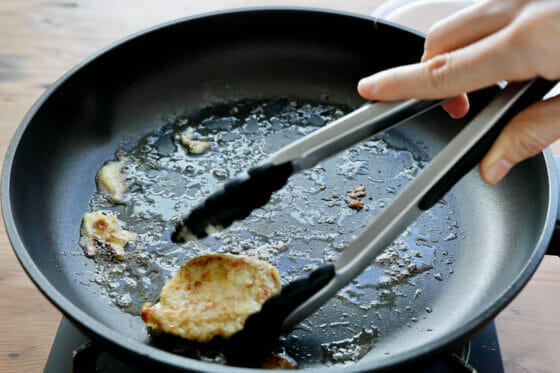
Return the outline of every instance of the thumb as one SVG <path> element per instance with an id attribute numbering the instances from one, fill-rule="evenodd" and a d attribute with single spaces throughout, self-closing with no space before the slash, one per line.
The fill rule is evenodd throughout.
<path id="1" fill-rule="evenodd" d="M 502 131 L 487 154 L 480 163 L 480 172 L 483 179 L 490 184 L 496 184 L 505 176 L 514 165 L 537 154 L 560 137 L 560 95 L 550 99 L 538 102 L 530 106 L 515 116 L 511 121 Z"/>

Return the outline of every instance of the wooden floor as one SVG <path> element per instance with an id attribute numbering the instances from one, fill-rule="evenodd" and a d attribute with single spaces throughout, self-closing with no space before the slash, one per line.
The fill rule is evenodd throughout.
<path id="1" fill-rule="evenodd" d="M 262 5 L 294 5 L 333 8 L 367 14 L 380 4 L 382 0 L 313 0 L 283 1 L 179 0 L 154 2 L 145 0 L 51 1 L 22 1 L 0 0 L 0 154 L 4 155 L 13 132 L 30 106 L 47 87 L 62 74 L 91 53 L 122 37 L 146 27 L 179 17 L 218 9 Z M 507 372 L 560 372 L 560 258 L 547 257 L 527 287 L 497 319 L 497 324 Z M 35 372 L 42 371 L 61 316 L 59 312 L 43 297 L 23 272 L 12 251 L 3 224 L 0 229 L 0 324 L 3 330 L 0 334 L 0 372 Z"/>

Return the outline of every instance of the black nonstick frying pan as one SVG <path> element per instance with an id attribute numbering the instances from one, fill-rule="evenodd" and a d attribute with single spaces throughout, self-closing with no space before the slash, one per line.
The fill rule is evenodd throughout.
<path id="1" fill-rule="evenodd" d="M 179 20 L 142 32 L 110 47 L 82 63 L 59 80 L 32 107 L 15 134 L 7 154 L 2 175 L 2 203 L 6 228 L 17 256 L 34 282 L 69 319 L 96 339 L 116 347 L 122 353 L 175 368 L 198 371 L 235 371 L 241 368 L 201 361 L 167 350 L 152 339 L 134 310 L 115 307 L 91 278 L 95 262 L 82 254 L 78 244 L 81 220 L 96 189 L 95 176 L 99 167 L 119 149 L 132 149 L 143 137 L 180 118 L 203 118 L 217 108 L 208 126 L 232 113 L 223 109 L 251 99 L 250 110 L 271 110 L 267 118 L 283 115 L 292 101 L 352 109 L 363 103 L 354 90 L 360 77 L 388 67 L 417 61 L 422 52 L 423 37 L 408 30 L 366 17 L 326 11 L 297 9 L 261 9 L 225 12 Z M 391 369 L 450 350 L 479 331 L 522 289 L 543 257 L 554 228 L 558 201 L 556 172 L 551 154 L 547 151 L 517 166 L 499 186 L 487 186 L 473 170 L 406 235 L 391 253 L 411 262 L 406 250 L 422 253 L 428 260 L 419 272 L 392 286 L 385 286 L 390 269 L 381 258 L 361 280 L 350 286 L 286 338 L 285 349 L 310 369 L 355 371 Z M 400 173 L 403 165 L 422 164 L 436 154 L 468 120 L 452 120 L 440 110 L 433 110 L 346 155 L 362 166 L 349 178 L 338 180 L 336 171 L 321 180 L 326 189 L 341 191 L 364 182 L 372 196 L 371 210 L 351 214 L 340 205 L 342 219 L 326 222 L 334 237 L 323 241 L 307 235 L 307 240 L 292 240 L 287 251 L 310 250 L 321 254 L 288 263 L 276 263 L 286 274 L 288 264 L 303 268 L 329 258 L 323 251 L 344 246 L 338 237 L 349 236 L 374 215 L 409 179 Z M 292 233 L 314 230 L 318 223 L 304 214 L 326 197 L 313 190 L 299 200 L 291 199 L 300 224 Z M 351 364 L 327 366 L 341 362 L 334 357 L 344 352 L 342 341 L 359 334 L 367 343 L 350 345 L 363 350 Z M 473 115 L 496 94 L 495 88 L 473 94 Z M 273 220 L 250 228 L 282 230 L 286 220 Z M 289 136 L 268 142 L 271 152 L 279 148 Z M 297 179 L 292 189 L 306 191 L 313 186 Z M 357 159 L 351 158 L 368 150 L 373 158 Z M 220 249 L 218 240 L 208 243 L 209 248 Z M 327 173 L 338 164 L 324 164 Z M 256 138 L 258 130 L 241 138 Z M 240 162 L 238 172 L 251 165 Z M 374 183 L 387 183 L 376 189 Z"/>

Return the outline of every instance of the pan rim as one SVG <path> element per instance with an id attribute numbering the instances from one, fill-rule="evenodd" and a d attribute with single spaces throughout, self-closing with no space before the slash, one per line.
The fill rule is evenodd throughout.
<path id="1" fill-rule="evenodd" d="M 127 337 L 94 318 L 75 305 L 61 293 L 48 280 L 30 256 L 18 232 L 12 212 L 10 197 L 10 180 L 14 158 L 21 139 L 31 121 L 47 99 L 65 82 L 77 72 L 104 54 L 144 35 L 181 23 L 221 15 L 260 12 L 305 12 L 350 17 L 386 25 L 423 37 L 422 33 L 397 24 L 365 15 L 335 10 L 304 7 L 250 7 L 215 11 L 181 18 L 165 22 L 139 31 L 112 43 L 94 53 L 76 65 L 60 77 L 38 98 L 25 115 L 14 133 L 6 153 L 2 171 L 1 190 L 2 212 L 7 233 L 13 249 L 20 263 L 39 290 L 67 317 L 74 323 L 87 330 L 88 334 L 118 348 L 170 367 L 212 372 L 221 372 L 225 370 L 233 372 L 257 371 L 258 370 L 206 363 L 171 353 Z M 344 367 L 345 371 L 356 372 L 372 369 L 384 369 L 393 368 L 419 358 L 433 356 L 474 332 L 491 320 L 520 292 L 535 272 L 545 253 L 547 245 L 552 235 L 558 202 L 558 190 L 556 170 L 551 150 L 547 149 L 542 154 L 548 174 L 548 204 L 545 223 L 536 246 L 528 261 L 519 274 L 491 305 L 472 317 L 460 327 L 433 343 L 424 345 L 396 355 L 390 355 L 375 362 L 367 361 Z M 309 372 L 321 372 L 333 369 L 326 367 L 309 368 Z"/>

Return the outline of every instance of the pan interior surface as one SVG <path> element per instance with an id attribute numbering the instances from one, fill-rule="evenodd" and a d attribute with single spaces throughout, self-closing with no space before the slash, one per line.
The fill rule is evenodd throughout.
<path id="1" fill-rule="evenodd" d="M 112 296 L 105 283 L 94 281 L 98 263 L 84 256 L 78 244 L 82 214 L 92 208 L 89 200 L 96 192 L 95 174 L 103 163 L 114 158 L 117 149 L 131 150 L 149 136 L 164 133 L 163 128 L 182 129 L 181 120 L 236 116 L 219 110 L 255 103 L 247 110 L 258 110 L 258 104 L 280 108 L 261 119 L 272 122 L 272 117 L 295 101 L 297 107 L 309 104 L 310 112 L 322 106 L 347 111 L 362 104 L 354 89 L 359 78 L 392 65 L 416 62 L 422 53 L 423 39 L 408 32 L 371 20 L 326 12 L 271 10 L 220 14 L 171 24 L 141 35 L 104 52 L 59 83 L 29 118 L 13 155 L 9 178 L 11 215 L 23 246 L 14 245 L 15 250 L 25 250 L 52 288 L 85 314 L 72 317 L 84 322 L 88 316 L 136 343 L 127 342 L 132 350 L 153 344 L 136 312 L 139 302 L 125 300 L 119 287 Z M 329 365 L 357 360 L 373 369 L 437 342 L 459 328 L 464 328 L 481 314 L 494 306 L 498 298 L 511 286 L 533 256 L 546 221 L 549 195 L 548 173 L 541 155 L 522 163 L 498 186 L 488 187 L 473 170 L 444 199 L 419 219 L 393 248 L 384 264 L 382 259 L 287 337 L 287 343 L 297 349 L 304 366 Z M 324 175 L 336 175 L 340 163 L 332 162 L 323 166 L 334 170 L 329 174 L 315 168 L 292 181 L 292 190 L 300 188 L 305 195 L 292 218 L 302 232 L 301 241 L 288 243 L 287 251 L 312 253 L 293 262 L 299 274 L 333 255 L 411 179 L 400 171 L 414 164 L 421 168 L 466 122 L 451 120 L 438 109 L 405 124 L 342 155 L 351 160 L 342 174 L 347 182 L 337 184 Z M 332 187 L 340 195 L 364 182 L 372 200 L 363 200 L 370 211 L 351 212 L 345 205 L 335 206 L 331 216 L 307 216 L 316 203 L 334 202 Z M 160 280 L 174 272 L 192 247 L 182 246 L 165 254 L 171 262 Z M 388 278 L 421 261 L 427 266 L 391 287 Z M 366 339 L 370 346 L 359 353 L 355 360 L 351 355 L 352 338 Z M 333 236 L 304 238 L 303 230 L 313 231 L 319 225 Z M 283 143 L 280 137 L 268 139 L 268 154 Z M 316 123 L 302 129 L 298 135 L 323 124 L 329 114 Z M 364 151 L 378 152 L 378 158 L 359 159 Z M 215 239 L 204 244 L 217 250 L 222 243 Z M 269 229 L 280 229 L 285 221 L 272 221 Z M 261 236 L 259 243 L 274 245 L 270 237 Z M 200 132 L 212 122 L 197 121 Z M 482 96 L 479 103 L 474 99 L 473 112 L 488 97 Z M 190 360 L 184 358 L 176 363 L 188 366 Z M 167 236 L 172 226 L 160 228 Z M 323 339 L 332 334 L 331 346 Z M 193 198 L 193 203 L 203 197 L 203 193 Z M 211 152 L 204 160 L 212 162 Z M 386 148 L 375 149 L 382 142 Z M 104 335 L 103 329 L 92 332 Z M 57 304 L 66 312 L 65 304 Z"/>

